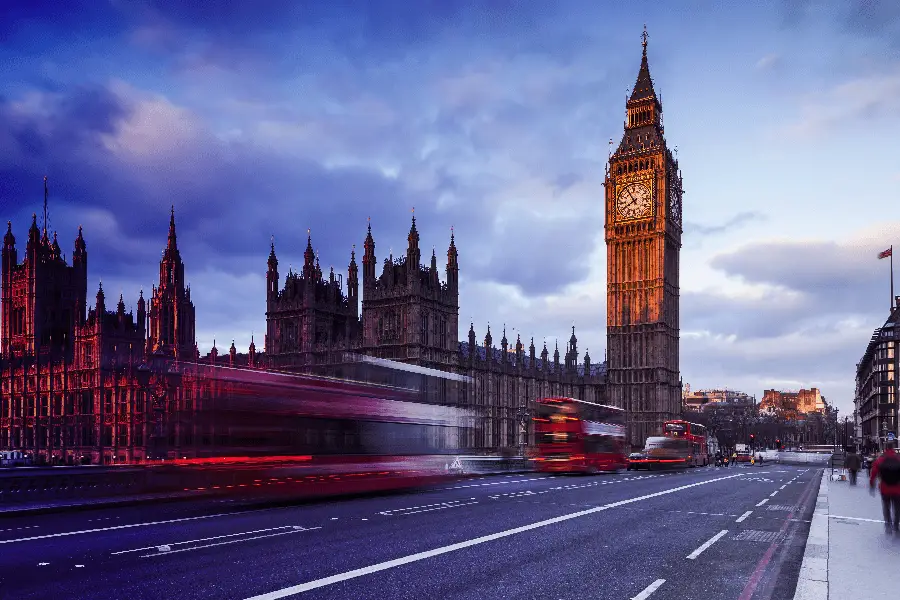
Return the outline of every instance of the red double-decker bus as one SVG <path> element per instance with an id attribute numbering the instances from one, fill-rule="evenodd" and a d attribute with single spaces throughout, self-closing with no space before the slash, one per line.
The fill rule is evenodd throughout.
<path id="1" fill-rule="evenodd" d="M 461 408 L 429 402 L 418 388 L 370 384 L 326 377 L 185 364 L 181 371 L 208 380 L 219 388 L 215 396 L 200 398 L 192 408 L 173 412 L 170 419 L 158 423 L 157 439 L 163 444 L 155 450 L 165 458 L 151 466 L 155 481 L 170 488 L 177 483 L 187 492 L 218 493 L 247 491 L 295 497 L 362 492 L 417 486 L 453 477 L 447 468 L 464 442 L 470 414 Z M 415 374 L 430 384 L 435 379 L 466 383 L 464 377 L 420 368 Z M 399 373 L 408 373 L 403 364 L 391 367 Z M 173 439 L 181 444 L 173 448 L 165 443 Z"/>
<path id="2" fill-rule="evenodd" d="M 625 411 L 619 408 L 587 402 L 571 398 L 553 397 L 538 400 L 535 407 L 534 424 L 537 452 L 534 459 L 538 472 L 573 472 L 594 473 L 602 471 L 615 471 L 627 467 Z"/>
<path id="3" fill-rule="evenodd" d="M 691 445 L 690 450 L 690 466 L 694 467 L 699 466 L 706 466 L 709 464 L 708 447 L 708 435 L 706 427 L 704 425 L 693 423 L 683 420 L 666 421 L 663 425 L 663 433 L 665 437 L 686 439 Z"/>

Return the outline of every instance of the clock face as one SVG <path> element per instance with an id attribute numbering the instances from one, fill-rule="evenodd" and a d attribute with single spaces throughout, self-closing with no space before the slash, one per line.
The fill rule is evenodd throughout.
<path id="1" fill-rule="evenodd" d="M 652 212 L 652 194 L 648 183 L 631 183 L 619 190 L 616 206 L 618 215 L 621 219 L 628 220 L 641 218 L 650 216 Z"/>
<path id="2" fill-rule="evenodd" d="M 682 195 L 681 182 L 677 176 L 673 173 L 670 177 L 669 184 L 670 193 L 669 212 L 671 221 L 680 227 L 682 220 Z"/>

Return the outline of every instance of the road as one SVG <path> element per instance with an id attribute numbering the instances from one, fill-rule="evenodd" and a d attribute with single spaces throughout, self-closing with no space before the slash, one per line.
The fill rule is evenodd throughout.
<path id="1" fill-rule="evenodd" d="M 652 473 L 644 472 L 589 476 L 506 475 L 460 481 L 415 492 L 256 509 L 225 501 L 178 503 L 0 519 L 0 598 L 17 600 L 59 598 L 140 600 L 321 598 L 576 599 L 792 599 L 818 488 L 821 469 L 770 465 Z"/>

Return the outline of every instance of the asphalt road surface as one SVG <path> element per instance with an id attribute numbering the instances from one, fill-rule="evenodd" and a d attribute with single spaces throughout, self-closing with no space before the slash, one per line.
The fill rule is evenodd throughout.
<path id="1" fill-rule="evenodd" d="M 785 599 L 793 597 L 822 469 L 764 465 L 654 473 L 643 472 L 590 476 L 505 475 L 466 480 L 408 493 L 254 509 L 221 499 L 0 519 L 0 599 L 195 599 L 274 600 L 280 598 L 376 599 L 650 599 Z"/>

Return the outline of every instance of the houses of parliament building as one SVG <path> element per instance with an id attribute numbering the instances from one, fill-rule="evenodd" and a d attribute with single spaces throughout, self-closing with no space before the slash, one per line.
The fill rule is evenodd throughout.
<path id="1" fill-rule="evenodd" d="M 435 253 L 423 265 L 414 215 L 405 256 L 378 259 L 371 222 L 362 245 L 361 273 L 354 248 L 348 264 L 346 283 L 332 270 L 323 274 L 309 234 L 302 269 L 281 275 L 274 241 L 268 255 L 266 283 L 266 331 L 263 351 L 257 352 L 253 338 L 246 353 L 238 353 L 234 343 L 220 356 L 217 346 L 201 357 L 195 339 L 196 315 L 177 242 L 174 208 L 159 269 L 159 281 L 146 301 L 141 292 L 135 313 L 126 312 L 122 296 L 110 311 L 101 283 L 89 308 L 87 284 L 88 245 L 79 227 L 70 264 L 63 257 L 58 240 L 32 218 L 21 262 L 11 222 L 3 239 L 0 308 L 0 448 L 31 453 L 38 462 L 101 464 L 144 461 L 154 456 L 150 444 L 165 419 L 175 419 L 175 426 L 165 428 L 166 456 L 196 456 L 206 436 L 191 425 L 189 416 L 217 393 L 214 385 L 203 377 L 203 365 L 341 376 L 346 356 L 359 354 L 467 375 L 471 383 L 452 389 L 437 388 L 435 401 L 468 407 L 477 418 L 466 452 L 518 451 L 530 438 L 529 402 L 538 397 L 567 396 L 626 408 L 632 444 L 637 445 L 680 411 L 678 270 L 681 241 L 681 174 L 663 136 L 662 107 L 650 79 L 645 37 L 638 79 L 628 102 L 624 135 L 607 168 L 605 187 L 608 295 L 608 359 L 594 363 L 586 351 L 580 356 L 574 326 L 565 349 L 541 347 L 487 327 L 481 340 L 471 322 L 466 340 L 459 341 L 459 256 L 452 231 L 441 268 Z M 179 364 L 197 365 L 189 371 L 171 367 Z"/>

